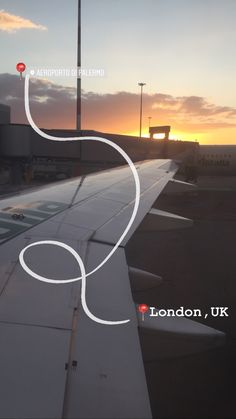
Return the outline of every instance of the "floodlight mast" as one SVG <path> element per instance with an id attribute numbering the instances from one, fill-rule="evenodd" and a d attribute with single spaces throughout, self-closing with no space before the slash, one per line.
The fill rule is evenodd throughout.
<path id="1" fill-rule="evenodd" d="M 77 76 L 77 96 L 76 117 L 76 128 L 77 130 L 81 130 L 81 77 L 80 72 Z M 81 0 L 78 0 L 78 24 L 77 45 L 77 69 L 80 70 L 81 66 Z"/>
<path id="2" fill-rule="evenodd" d="M 142 134 L 142 120 L 143 104 L 143 86 L 147 85 L 145 84 L 147 83 L 139 82 L 138 85 L 139 85 L 141 89 L 140 94 L 140 110 L 139 131 L 139 137 L 141 140 Z"/>

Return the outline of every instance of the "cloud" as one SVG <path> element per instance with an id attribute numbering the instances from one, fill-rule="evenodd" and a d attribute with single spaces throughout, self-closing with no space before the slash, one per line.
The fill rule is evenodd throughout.
<path id="1" fill-rule="evenodd" d="M 17 30 L 24 29 L 32 29 L 45 30 L 48 29 L 44 26 L 35 23 L 28 19 L 23 18 L 19 16 L 8 13 L 3 10 L 0 10 L 0 30 L 12 33 L 12 32 L 16 32 Z"/>
<path id="2" fill-rule="evenodd" d="M 76 90 L 73 88 L 63 86 L 46 81 L 32 78 L 30 82 L 30 103 L 32 115 L 38 125 L 47 128 L 73 128 L 75 125 L 75 116 Z M 21 81 L 18 75 L 13 75 L 4 73 L 6 74 L 0 74 L 0 103 L 1 103 L 11 106 L 11 119 L 13 123 L 27 123 L 24 108 L 24 79 Z"/>
<path id="3" fill-rule="evenodd" d="M 147 132 L 148 116 L 152 116 L 152 125 L 172 125 L 172 131 L 182 132 L 192 134 L 208 132 L 222 128 L 235 128 L 236 109 L 231 107 L 215 105 L 203 97 L 193 96 L 185 96 L 177 97 L 170 95 L 158 93 L 159 94 L 143 94 L 143 126 Z M 124 133 L 139 131 L 139 110 L 140 98 L 139 94 L 125 92 L 102 94 L 82 91 L 82 128 L 87 129 L 92 129 L 105 132 Z M 30 84 L 30 100 L 32 115 L 38 125 L 45 128 L 74 128 L 76 119 L 76 88 L 64 86 L 45 80 L 31 79 Z M 11 106 L 12 114 L 12 122 L 19 123 L 27 123 L 24 110 L 24 81 L 20 81 L 19 76 L 8 74 L 0 74 L 0 102 Z"/>
<path id="4" fill-rule="evenodd" d="M 182 103 L 180 110 L 188 113 L 194 115 L 210 116 L 215 115 L 224 115 L 222 114 L 236 116 L 236 109 L 229 107 L 217 106 L 206 101 L 206 99 L 202 97 L 195 96 L 191 96 L 189 97 L 185 97 L 179 98 L 180 102 L 181 103 Z"/>

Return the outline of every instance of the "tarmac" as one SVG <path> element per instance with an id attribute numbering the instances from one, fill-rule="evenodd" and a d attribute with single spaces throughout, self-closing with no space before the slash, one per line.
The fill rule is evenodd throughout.
<path id="1" fill-rule="evenodd" d="M 198 189 L 194 192 L 169 196 L 162 194 L 155 204 L 157 208 L 194 219 L 194 227 L 187 229 L 155 233 L 145 233 L 137 230 L 126 247 L 126 252 L 128 264 L 157 274 L 163 277 L 163 283 L 155 289 L 140 295 L 140 302 L 160 308 L 178 308 L 182 306 L 207 310 L 211 306 L 229 306 L 229 318 L 220 317 L 200 319 L 205 324 L 225 332 L 227 337 L 226 346 L 192 356 L 145 363 L 145 368 L 152 409 L 154 418 L 162 419 L 224 419 L 236 417 L 235 379 L 236 371 L 236 309 L 234 304 L 236 291 L 236 176 L 220 177 L 209 177 L 203 176 L 198 179 Z M 0 187 L 1 198 L 7 197 L 39 185 L 34 184 L 28 187 Z"/>
<path id="2" fill-rule="evenodd" d="M 145 363 L 145 368 L 151 403 L 154 418 L 185 419 L 224 419 L 236 417 L 235 379 L 236 367 L 236 310 L 235 306 L 236 280 L 236 251 L 235 247 L 236 229 L 236 177 L 201 177 L 198 181 L 199 188 L 194 192 L 169 196 L 161 195 L 154 206 L 160 209 L 169 211 L 194 220 L 193 228 L 155 233 L 145 233 L 137 230 L 128 244 L 126 251 L 128 264 L 155 273 L 163 277 L 163 283 L 152 291 L 142 293 L 138 302 L 161 308 L 178 308 L 182 306 L 190 308 L 199 308 L 205 311 L 211 306 L 229 306 L 229 317 L 209 317 L 203 320 L 196 318 L 192 319 L 225 332 L 227 337 L 225 346 L 207 352 L 185 357 Z"/>

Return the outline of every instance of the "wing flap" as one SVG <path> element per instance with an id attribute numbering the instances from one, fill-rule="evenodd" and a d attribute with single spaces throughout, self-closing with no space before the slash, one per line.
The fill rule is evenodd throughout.
<path id="1" fill-rule="evenodd" d="M 220 331 L 184 317 L 150 317 L 146 314 L 144 322 L 139 317 L 140 333 L 144 359 L 147 361 L 152 361 L 160 359 L 165 359 L 191 355 L 209 350 L 221 346 L 225 344 L 225 334 Z"/>
<path id="2" fill-rule="evenodd" d="M 77 369 L 71 368 L 68 374 L 68 387 L 66 403 L 66 417 L 73 418 L 131 418 L 150 418 L 151 414 L 143 364 L 139 341 L 136 315 L 129 284 L 128 269 L 125 257 L 124 249 L 119 249 L 103 268 L 96 272 L 87 283 L 87 304 L 94 314 L 100 318 L 107 320 L 124 320 L 128 318 L 130 322 L 124 325 L 106 326 L 91 321 L 79 307 L 78 320 L 75 329 L 71 358 L 77 362 Z M 93 269 L 111 250 L 111 246 L 89 242 L 86 255 L 87 269 Z"/>
<path id="3" fill-rule="evenodd" d="M 1 338 L 0 353 L 0 378 L 1 398 L 0 417 L 5 419 L 18 418 L 22 419 L 53 418 L 61 418 L 62 414 L 66 377 L 65 363 L 67 362 L 70 337 L 69 331 L 33 326 L 28 326 L 20 324 L 8 324 L 0 322 L 0 334 Z"/>

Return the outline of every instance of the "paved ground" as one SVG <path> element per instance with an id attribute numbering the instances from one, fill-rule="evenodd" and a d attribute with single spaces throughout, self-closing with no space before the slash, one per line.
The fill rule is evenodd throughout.
<path id="1" fill-rule="evenodd" d="M 236 367 L 236 309 L 235 305 L 236 283 L 236 192 L 234 187 L 236 183 L 236 178 L 217 181 L 216 179 L 202 179 L 200 184 L 202 189 L 197 192 L 173 197 L 160 197 L 157 203 L 158 208 L 179 214 L 194 219 L 194 228 L 170 232 L 161 232 L 157 234 L 136 232 L 129 244 L 127 250 L 127 258 L 130 265 L 139 267 L 161 275 L 165 280 L 162 285 L 150 293 L 142 294 L 140 301 L 159 307 L 176 308 L 180 306 L 200 308 L 204 310 L 211 306 L 230 306 L 230 318 L 207 318 L 204 323 L 227 333 L 227 342 L 225 347 L 194 356 L 146 364 L 145 366 L 154 418 L 193 418 L 204 419 L 219 418 L 223 419 L 236 417 L 235 381 Z"/>
<path id="2" fill-rule="evenodd" d="M 227 343 L 225 347 L 206 353 L 195 356 L 147 364 L 145 366 L 154 418 L 205 419 L 218 419 L 236 418 L 235 378 L 236 372 L 236 310 L 235 306 L 236 282 L 236 177 L 218 178 L 199 178 L 199 192 L 172 197 L 161 196 L 157 203 L 158 208 L 170 211 L 194 219 L 194 227 L 190 229 L 156 234 L 148 234 L 137 231 L 129 243 L 127 250 L 127 258 L 130 265 L 139 267 L 161 275 L 165 279 L 164 283 L 154 291 L 141 297 L 142 301 L 157 307 L 171 307 L 176 308 L 182 305 L 188 307 L 194 307 L 206 309 L 210 306 L 230 306 L 230 318 L 207 318 L 204 323 L 227 333 Z M 16 192 L 13 186 L 12 190 L 0 188 L 0 194 Z"/>

